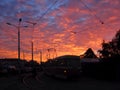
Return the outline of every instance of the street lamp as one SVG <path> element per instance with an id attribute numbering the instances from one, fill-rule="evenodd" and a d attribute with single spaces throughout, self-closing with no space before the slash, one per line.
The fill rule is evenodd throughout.
<path id="1" fill-rule="evenodd" d="M 18 65 L 19 69 L 21 68 L 20 61 L 20 31 L 21 23 L 22 19 L 20 17 L 19 20 L 18 26 L 10 23 L 6 23 L 6 24 L 16 27 L 18 30 L 18 63 L 19 67 Z M 21 73 L 20 69 L 19 71 L 19 75 Z"/>
<path id="2" fill-rule="evenodd" d="M 18 61 L 20 61 L 20 29 L 21 25 L 20 27 L 22 20 L 20 17 L 19 20 L 18 26 L 10 23 L 6 23 L 6 24 L 16 27 L 18 30 Z"/>

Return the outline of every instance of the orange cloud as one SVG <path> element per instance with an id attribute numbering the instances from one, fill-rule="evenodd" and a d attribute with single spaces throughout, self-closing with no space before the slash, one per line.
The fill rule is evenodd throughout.
<path id="1" fill-rule="evenodd" d="M 18 18 L 22 18 L 21 26 L 23 25 L 27 25 L 30 27 L 26 28 L 20 28 L 21 34 L 21 58 L 23 58 L 23 51 L 24 51 L 26 59 L 31 60 L 31 43 L 32 37 L 33 35 L 34 45 L 34 59 L 38 61 L 39 63 L 40 59 L 39 56 L 40 56 L 39 52 L 42 51 L 43 53 L 43 60 L 45 61 L 47 58 L 48 51 L 46 51 L 50 48 L 55 48 L 57 52 L 57 56 L 68 54 L 72 54 L 77 55 L 83 54 L 87 48 L 91 48 L 96 52 L 98 51 L 97 50 L 101 48 L 101 43 L 103 39 L 107 41 L 111 40 L 119 28 L 120 19 L 119 18 L 120 13 L 119 10 L 120 6 L 119 4 L 119 0 L 90 0 L 86 1 L 82 0 L 88 7 L 88 8 L 79 0 L 67 0 L 59 1 L 54 5 L 53 5 L 53 1 L 42 0 L 38 0 L 30 1 L 24 0 L 20 1 L 20 0 L 14 2 L 7 1 L 10 3 L 3 2 L 4 0 L 0 2 L 4 4 L 1 6 L 0 11 L 2 11 L 2 13 L 0 13 L 0 41 L 0 52 L 1 56 L 0 57 L 16 57 L 17 59 L 17 42 L 18 36 L 17 30 L 19 29 L 13 26 L 9 26 L 5 23 L 7 22 L 11 22 L 13 24 L 18 25 Z M 33 32 L 33 26 L 25 23 L 26 19 L 28 21 L 33 21 L 37 23 Z M 51 57 L 53 57 L 55 52 L 51 51 L 50 50 Z M 103 25 L 101 22 L 102 20 L 104 23 Z M 51 9 L 48 8 L 52 6 L 53 6 Z M 42 18 L 40 17 L 43 16 Z"/>

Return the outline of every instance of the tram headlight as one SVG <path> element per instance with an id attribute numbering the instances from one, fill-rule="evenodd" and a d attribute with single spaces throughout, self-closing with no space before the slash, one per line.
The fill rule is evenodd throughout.
<path id="1" fill-rule="evenodd" d="M 67 73 L 67 70 L 64 70 L 64 73 Z"/>

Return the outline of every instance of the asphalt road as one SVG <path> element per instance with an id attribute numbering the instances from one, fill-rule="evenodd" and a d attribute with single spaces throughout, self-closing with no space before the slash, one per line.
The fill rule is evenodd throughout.
<path id="1" fill-rule="evenodd" d="M 120 83 L 116 82 L 110 82 L 101 80 L 97 80 L 92 78 L 84 77 L 82 77 L 77 80 L 64 80 L 52 78 L 45 75 L 41 73 L 39 73 L 36 78 L 34 78 L 29 74 L 23 75 L 24 77 L 24 83 L 20 76 L 16 76 L 4 77 L 0 77 L 0 90 L 120 90 Z"/>

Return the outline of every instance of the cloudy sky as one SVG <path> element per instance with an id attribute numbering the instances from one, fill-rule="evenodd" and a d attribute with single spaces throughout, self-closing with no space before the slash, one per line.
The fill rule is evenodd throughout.
<path id="1" fill-rule="evenodd" d="M 21 36 L 20 35 L 21 43 L 21 58 L 24 58 L 30 60 L 31 58 L 31 41 L 35 42 L 34 43 L 34 60 L 35 58 L 38 62 L 39 61 L 40 51 L 44 52 L 43 53 L 44 60 L 50 55 L 51 58 L 62 55 L 69 54 L 75 55 L 79 55 L 83 53 L 88 49 L 86 48 L 91 48 L 96 52 L 101 48 L 101 44 L 103 40 L 108 41 L 112 39 L 117 31 L 120 29 L 120 0 L 0 0 L 0 58 L 17 58 L 17 43 L 17 39 L 18 35 L 17 35 L 19 19 L 21 18 L 22 20 L 20 28 L 20 32 Z M 33 26 L 31 23 L 36 23 L 33 30 Z M 7 23 L 11 23 L 11 26 L 6 24 Z M 28 26 L 29 27 L 24 27 L 24 26 Z"/>

